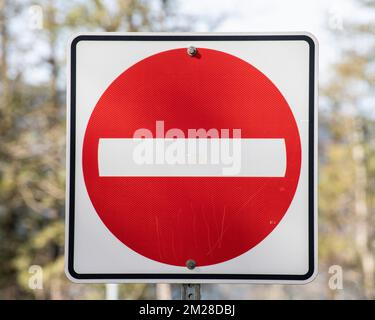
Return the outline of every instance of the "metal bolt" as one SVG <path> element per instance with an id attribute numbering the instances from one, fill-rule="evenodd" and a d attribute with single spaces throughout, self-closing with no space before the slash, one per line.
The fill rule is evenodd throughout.
<path id="1" fill-rule="evenodd" d="M 193 270 L 196 266 L 196 262 L 194 260 L 190 259 L 186 261 L 186 265 L 189 270 Z"/>
<path id="2" fill-rule="evenodd" d="M 190 46 L 187 48 L 187 52 L 190 57 L 191 55 L 191 57 L 196 55 L 198 51 L 196 47 L 192 46 Z"/>

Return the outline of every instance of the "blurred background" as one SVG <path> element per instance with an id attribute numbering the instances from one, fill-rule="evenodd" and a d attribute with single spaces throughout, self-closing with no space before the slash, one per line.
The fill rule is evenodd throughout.
<path id="1" fill-rule="evenodd" d="M 80 285 L 69 282 L 64 273 L 65 129 L 65 87 L 66 47 L 69 37 L 76 32 L 95 31 L 218 31 L 228 32 L 305 31 L 313 32 L 320 42 L 319 163 L 319 274 L 316 280 L 307 285 L 290 286 L 270 285 L 202 285 L 203 299 L 375 299 L 375 0 L 282 0 L 221 1 L 217 0 L 88 0 L 84 1 L 42 0 L 38 1 L 18 0 L 0 0 L 0 299 L 100 299 L 109 298 L 132 299 L 179 298 L 179 285 Z"/>

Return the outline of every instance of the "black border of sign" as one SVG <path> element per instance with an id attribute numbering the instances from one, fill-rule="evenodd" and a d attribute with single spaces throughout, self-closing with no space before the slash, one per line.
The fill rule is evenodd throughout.
<path id="1" fill-rule="evenodd" d="M 315 104 L 315 44 L 313 39 L 309 36 L 304 34 L 296 35 L 184 35 L 152 35 L 136 34 L 118 35 L 110 34 L 108 35 L 79 35 L 72 40 L 70 48 L 71 59 L 70 70 L 70 152 L 69 203 L 69 220 L 68 255 L 68 271 L 71 277 L 77 280 L 141 280 L 154 280 L 171 279 L 232 280 L 236 281 L 245 280 L 303 281 L 312 277 L 315 270 L 315 236 L 314 193 L 315 187 L 314 164 L 314 122 L 315 112 L 314 108 Z M 86 274 L 80 274 L 74 271 L 74 239 L 75 175 L 76 121 L 76 48 L 79 41 L 161 41 L 159 40 L 168 41 L 306 41 L 309 46 L 309 150 L 308 164 L 309 172 L 308 176 L 309 182 L 309 233 L 308 237 L 309 241 L 309 269 L 306 274 L 298 275 L 276 274 L 168 274 L 134 274 L 136 273 L 126 274 L 113 273 L 109 274 L 98 274 L 94 273 Z"/>

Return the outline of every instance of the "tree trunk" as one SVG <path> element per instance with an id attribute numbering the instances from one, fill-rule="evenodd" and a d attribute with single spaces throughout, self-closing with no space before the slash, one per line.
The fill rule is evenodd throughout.
<path id="1" fill-rule="evenodd" d="M 369 228 L 371 227 L 369 219 L 369 211 L 366 196 L 368 178 L 365 160 L 365 151 L 363 143 L 363 124 L 359 117 L 354 116 L 352 121 L 351 130 L 351 152 L 354 164 L 354 178 L 353 185 L 355 202 L 354 207 L 355 205 L 355 242 L 357 251 L 361 265 L 363 274 L 363 281 L 364 291 L 366 298 L 374 298 L 374 275 L 375 269 L 374 256 L 369 248 L 369 244 L 371 235 Z"/>
<path id="2" fill-rule="evenodd" d="M 47 9 L 46 17 L 48 29 L 49 56 L 48 62 L 50 65 L 50 85 L 51 99 L 53 107 L 53 111 L 56 115 L 59 107 L 58 84 L 58 65 L 56 49 L 57 43 L 57 27 L 55 10 L 54 3 L 50 0 Z"/>
<path id="3" fill-rule="evenodd" d="M 172 296 L 171 292 L 171 288 L 170 284 L 162 284 L 158 283 L 160 284 L 156 284 L 156 298 L 159 300 L 171 300 Z"/>
<path id="4" fill-rule="evenodd" d="M 0 63 L 1 90 L 1 95 L 0 108 L 5 108 L 7 101 L 8 94 L 9 88 L 9 81 L 7 72 L 8 68 L 7 58 L 8 34 L 6 16 L 7 0 L 0 0 L 0 31 L 1 41 L 0 46 L 1 50 Z"/>

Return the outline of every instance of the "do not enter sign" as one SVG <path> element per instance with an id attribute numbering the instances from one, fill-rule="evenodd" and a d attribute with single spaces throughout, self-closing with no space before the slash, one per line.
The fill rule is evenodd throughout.
<path id="1" fill-rule="evenodd" d="M 73 280 L 144 281 L 226 281 L 306 281 L 314 276 L 315 254 L 314 159 L 315 43 L 308 35 L 247 36 L 141 35 L 93 35 L 75 37 L 71 47 L 70 118 L 70 159 L 68 212 L 67 273 Z"/>

